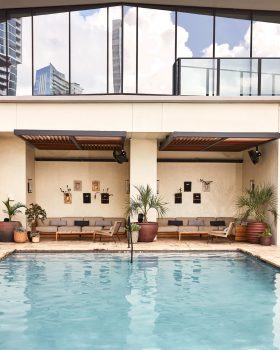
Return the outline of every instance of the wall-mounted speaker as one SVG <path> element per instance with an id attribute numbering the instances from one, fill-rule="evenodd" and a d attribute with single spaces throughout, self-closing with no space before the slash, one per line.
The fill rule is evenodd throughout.
<path id="1" fill-rule="evenodd" d="M 248 151 L 249 156 L 253 164 L 257 164 L 258 163 L 261 156 L 261 152 L 258 149 L 258 147 L 256 147 L 256 150 L 252 150 Z"/>
<path id="2" fill-rule="evenodd" d="M 113 151 L 113 155 L 114 159 L 118 162 L 117 163 L 121 164 L 127 161 L 127 157 L 126 152 L 122 149 L 123 150 L 118 149 L 116 149 Z"/>

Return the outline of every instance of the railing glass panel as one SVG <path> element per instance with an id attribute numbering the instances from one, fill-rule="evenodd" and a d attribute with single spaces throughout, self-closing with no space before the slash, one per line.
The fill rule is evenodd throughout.
<path id="1" fill-rule="evenodd" d="M 271 59 L 267 58 L 269 59 L 262 59 L 261 62 L 261 95 L 268 96 L 280 95 L 280 59 Z"/>

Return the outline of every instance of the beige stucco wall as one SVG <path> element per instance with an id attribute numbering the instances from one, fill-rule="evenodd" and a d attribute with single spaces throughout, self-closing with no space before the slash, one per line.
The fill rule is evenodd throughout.
<path id="1" fill-rule="evenodd" d="M 250 179 L 254 180 L 256 185 L 269 184 L 274 185 L 278 198 L 280 198 L 279 193 L 279 153 L 279 141 L 277 140 L 272 142 L 267 143 L 259 147 L 262 154 L 259 163 L 253 164 L 250 159 L 247 151 L 244 152 L 243 177 L 243 188 L 250 188 Z M 280 245 L 280 232 L 278 232 L 278 238 L 276 235 L 276 227 L 273 223 L 272 217 L 268 217 L 268 221 L 272 228 L 274 236 L 274 242 Z M 278 219 L 277 227 L 280 227 Z M 279 204 L 278 213 L 280 208 Z"/>
<path id="2" fill-rule="evenodd" d="M 49 217 L 66 216 L 80 216 L 84 217 L 89 216 L 124 216 L 125 209 L 128 196 L 125 192 L 125 180 L 129 178 L 129 168 L 127 163 L 121 165 L 116 163 L 84 162 L 41 162 L 39 161 L 35 163 L 36 179 L 35 183 L 36 193 L 36 201 L 46 210 Z M 94 200 L 94 193 L 92 190 L 92 180 L 100 180 L 101 191 L 109 188 L 109 193 L 114 195 L 110 197 L 110 204 L 101 204 L 101 199 L 99 193 Z M 67 184 L 72 190 L 72 204 L 64 204 L 63 195 L 59 187 L 65 190 Z M 73 180 L 82 180 L 82 191 L 73 191 Z M 83 204 L 83 192 L 91 193 L 91 204 Z"/>
<path id="3" fill-rule="evenodd" d="M 158 102 L 112 102 L 101 101 L 97 103 L 83 102 L 64 102 L 58 103 L 50 102 L 34 103 L 4 102 L 0 103 L 0 111 L 1 117 L 0 131 L 12 131 L 16 129 L 61 130 L 110 130 L 134 132 L 170 132 L 174 131 L 253 132 L 279 132 L 279 104 L 275 102 L 267 103 L 258 103 L 226 102 L 221 99 L 219 103 L 207 102 L 202 103 L 190 102 Z"/>
<path id="4" fill-rule="evenodd" d="M 158 163 L 159 194 L 169 203 L 169 210 L 166 217 L 192 217 L 211 216 L 215 217 L 228 216 L 235 216 L 235 200 L 237 195 L 241 193 L 242 187 L 242 164 L 232 163 Z M 200 179 L 213 181 L 210 186 L 210 192 L 203 192 Z M 178 192 L 182 187 L 182 204 L 174 204 L 174 194 Z M 184 181 L 192 181 L 192 192 L 184 192 Z M 201 193 L 201 204 L 193 204 L 193 193 Z"/>
<path id="5" fill-rule="evenodd" d="M 19 202 L 26 203 L 26 147 L 25 142 L 15 137 L 6 136 L 0 135 L 0 165 L 1 163 L 0 172 L 0 220 L 4 220 L 3 219 L 8 216 L 1 211 L 5 208 L 1 201 L 8 199 L 7 198 L 12 196 L 15 201 L 12 203 Z M 12 220 L 18 220 L 25 224 L 25 214 L 18 214 Z"/>

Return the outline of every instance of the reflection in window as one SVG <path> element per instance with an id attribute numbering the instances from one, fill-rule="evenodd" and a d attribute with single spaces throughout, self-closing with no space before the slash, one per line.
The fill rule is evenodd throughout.
<path id="1" fill-rule="evenodd" d="M 123 66 L 123 72 L 124 70 L 123 79 L 123 85 L 124 93 L 136 93 L 136 7 L 130 7 L 124 6 L 124 19 L 123 17 L 124 24 L 124 29 Z"/>
<path id="2" fill-rule="evenodd" d="M 200 13 L 196 13 L 178 12 L 177 23 L 178 24 L 177 31 L 177 56 L 180 57 L 202 57 L 200 56 L 213 57 L 213 17 L 210 11 L 204 11 Z"/>
<path id="3" fill-rule="evenodd" d="M 11 64 L 10 67 L 10 72 L 8 86 L 8 95 L 32 95 L 32 54 L 31 21 L 30 14 L 15 12 L 9 13 L 8 22 L 9 33 L 8 38 L 9 55 Z"/>
<path id="4" fill-rule="evenodd" d="M 118 94 L 122 92 L 122 9 L 121 5 L 116 7 L 111 7 L 107 10 L 109 10 L 109 93 L 113 93 Z"/>
<path id="5" fill-rule="evenodd" d="M 34 76 L 35 80 L 34 95 L 64 95 L 69 93 L 69 13 L 58 13 L 56 14 L 38 15 L 34 16 L 33 22 L 34 24 Z"/>
<path id="6" fill-rule="evenodd" d="M 280 59 L 264 59 L 262 60 L 261 69 L 261 95 L 265 95 L 269 96 L 273 95 L 280 95 Z"/>
<path id="7" fill-rule="evenodd" d="M 264 14 L 266 15 L 253 15 L 253 57 L 280 57 L 280 39 L 279 41 L 280 33 L 280 16 L 274 15 Z"/>
<path id="8" fill-rule="evenodd" d="M 168 11 L 139 8 L 138 17 L 139 15 L 139 28 L 138 57 L 139 61 L 138 72 L 138 89 L 139 93 L 172 94 L 172 69 L 175 59 L 175 36 L 174 13 Z"/>
<path id="9" fill-rule="evenodd" d="M 238 14 L 227 12 L 217 12 L 216 17 L 216 32 L 215 36 L 216 40 L 215 49 L 215 57 L 245 57 L 250 56 L 250 42 L 251 26 L 250 15 L 246 13 Z"/>
<path id="10" fill-rule="evenodd" d="M 0 97 L 2 94 L 2 96 L 7 94 L 7 83 L 8 71 L 10 64 L 9 65 L 9 60 L 6 56 L 6 23 L 4 14 L 5 13 L 0 11 Z"/>
<path id="11" fill-rule="evenodd" d="M 71 12 L 71 93 L 95 94 L 102 93 L 107 93 L 107 8 L 97 9 Z M 74 85 L 80 89 L 80 93 L 74 90 Z"/>

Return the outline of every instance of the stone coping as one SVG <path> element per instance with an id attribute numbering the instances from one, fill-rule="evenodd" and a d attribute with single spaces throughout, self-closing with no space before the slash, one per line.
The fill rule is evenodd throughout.
<path id="1" fill-rule="evenodd" d="M 246 253 L 274 266 L 280 269 L 280 246 L 269 246 L 267 247 L 255 244 L 236 242 L 230 243 L 221 241 L 216 243 L 209 243 L 205 240 L 189 240 L 177 241 L 173 239 L 158 239 L 157 241 L 149 243 L 138 243 L 134 245 L 134 253 L 170 253 L 203 252 L 241 252 Z M 58 241 L 42 239 L 40 243 L 0 243 L 0 260 L 15 252 L 30 253 L 80 253 L 84 252 L 95 253 L 129 253 L 130 250 L 127 246 L 127 242 L 123 241 L 114 243 L 110 241 L 99 242 L 95 242 L 84 240 L 70 240 L 70 239 Z"/>

